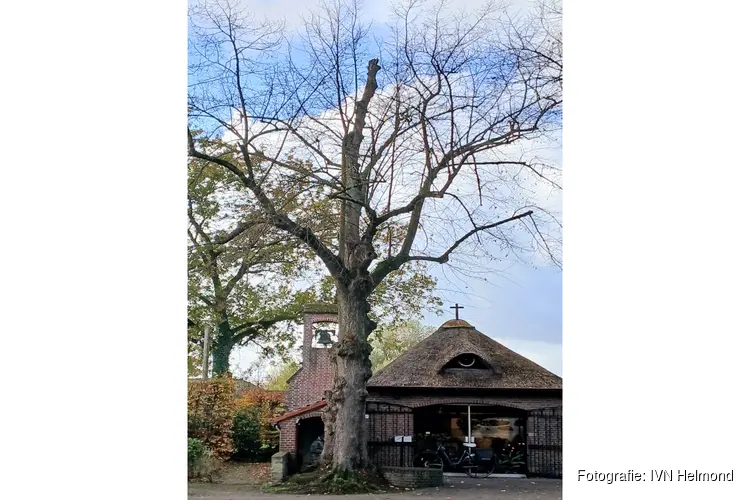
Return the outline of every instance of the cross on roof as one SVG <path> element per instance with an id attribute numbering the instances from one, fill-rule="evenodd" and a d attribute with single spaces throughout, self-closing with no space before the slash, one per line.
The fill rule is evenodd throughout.
<path id="1" fill-rule="evenodd" d="M 450 308 L 455 310 L 456 318 L 457 321 L 459 318 L 459 309 L 463 309 L 464 308 L 463 306 L 459 306 L 457 302 L 455 305 L 450 307 Z"/>

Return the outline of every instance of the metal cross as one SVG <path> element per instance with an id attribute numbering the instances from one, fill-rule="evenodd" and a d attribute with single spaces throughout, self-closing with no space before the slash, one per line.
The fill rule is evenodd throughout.
<path id="1" fill-rule="evenodd" d="M 457 302 L 455 305 L 450 307 L 451 309 L 455 309 L 456 316 L 456 320 L 460 319 L 459 318 L 459 309 L 463 309 L 464 308 L 463 306 L 459 306 Z"/>

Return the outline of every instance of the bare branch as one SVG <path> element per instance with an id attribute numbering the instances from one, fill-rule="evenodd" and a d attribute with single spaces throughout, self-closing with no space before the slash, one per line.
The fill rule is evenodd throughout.
<path id="1" fill-rule="evenodd" d="M 531 215 L 534 213 L 530 210 L 499 221 L 476 227 L 462 236 L 452 245 L 439 256 L 413 255 L 398 255 L 384 260 L 378 264 L 371 274 L 373 285 L 377 286 L 385 277 L 389 273 L 401 266 L 403 263 L 411 261 L 421 261 L 434 262 L 442 264 L 447 263 L 452 252 L 456 250 L 460 245 L 472 236 L 482 231 L 488 230 Z"/>

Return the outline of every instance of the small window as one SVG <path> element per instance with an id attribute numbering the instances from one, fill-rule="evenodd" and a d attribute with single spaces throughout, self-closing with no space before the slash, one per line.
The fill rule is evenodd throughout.
<path id="1" fill-rule="evenodd" d="M 475 354 L 471 353 L 463 353 L 455 357 L 444 366 L 444 369 L 457 370 L 488 370 L 489 366 L 482 358 Z"/>

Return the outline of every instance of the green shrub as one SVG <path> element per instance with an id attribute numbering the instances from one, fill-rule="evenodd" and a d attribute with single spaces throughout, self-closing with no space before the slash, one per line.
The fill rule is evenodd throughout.
<path id="1" fill-rule="evenodd" d="M 261 423 L 260 412 L 255 408 L 250 408 L 237 412 L 234 417 L 232 431 L 233 446 L 232 459 L 240 461 L 247 461 L 262 462 L 269 461 L 271 456 L 278 450 L 278 446 L 273 446 L 263 442 L 261 438 Z"/>
<path id="2" fill-rule="evenodd" d="M 194 467 L 196 463 L 208 453 L 208 451 L 205 445 L 201 440 L 193 438 L 188 438 L 188 464 L 189 468 Z"/>
<path id="3" fill-rule="evenodd" d="M 520 471 L 525 464 L 522 451 L 514 451 L 506 451 L 500 454 L 497 461 L 498 468 L 498 472 L 503 473 L 516 473 Z"/>
<path id="4" fill-rule="evenodd" d="M 188 477 L 192 479 L 206 479 L 211 481 L 218 469 L 218 462 L 211 454 L 208 448 L 200 439 L 188 438 Z"/>

